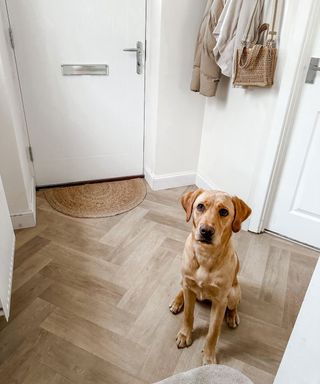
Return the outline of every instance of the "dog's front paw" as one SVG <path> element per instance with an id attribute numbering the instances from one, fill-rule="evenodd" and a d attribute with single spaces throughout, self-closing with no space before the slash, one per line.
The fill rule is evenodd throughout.
<path id="1" fill-rule="evenodd" d="M 169 310 L 174 314 L 177 314 L 181 312 L 183 308 L 183 304 L 184 304 L 183 300 L 177 300 L 177 298 L 175 298 L 171 303 L 169 306 Z"/>
<path id="2" fill-rule="evenodd" d="M 202 363 L 202 365 L 217 364 L 216 356 L 214 354 L 213 356 L 209 355 L 203 354 Z"/>
<path id="3" fill-rule="evenodd" d="M 226 321 L 229 328 L 233 329 L 237 328 L 237 327 L 240 323 L 240 319 L 238 314 L 236 310 L 228 310 L 227 308 L 226 317 Z"/>
<path id="4" fill-rule="evenodd" d="M 176 343 L 178 348 L 182 348 L 189 347 L 192 343 L 192 337 L 191 332 L 186 332 L 182 330 L 180 330 L 177 335 L 176 338 Z"/>

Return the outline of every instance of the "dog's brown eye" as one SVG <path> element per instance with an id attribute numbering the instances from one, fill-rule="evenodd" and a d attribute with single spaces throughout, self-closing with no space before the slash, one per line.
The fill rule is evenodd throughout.
<path id="1" fill-rule="evenodd" d="M 219 210 L 219 212 L 220 216 L 224 217 L 228 216 L 229 213 L 227 209 L 223 208 Z"/>
<path id="2" fill-rule="evenodd" d="M 197 205 L 197 209 L 199 212 L 203 212 L 205 208 L 205 206 L 204 205 L 200 203 L 200 204 Z"/>

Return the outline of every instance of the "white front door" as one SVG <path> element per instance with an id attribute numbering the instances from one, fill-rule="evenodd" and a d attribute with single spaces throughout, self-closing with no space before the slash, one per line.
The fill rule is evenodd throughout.
<path id="1" fill-rule="evenodd" d="M 139 40 L 145 45 L 145 0 L 31 0 L 7 0 L 8 13 L 13 33 L 17 64 L 29 133 L 33 152 L 37 186 L 100 179 L 104 179 L 143 174 L 144 85 L 144 74 L 136 74 L 136 52 L 124 52 L 123 48 L 135 48 Z M 62 65 L 108 65 L 108 75 L 62 75 Z M 67 66 L 65 70 L 74 71 L 78 68 Z M 95 67 L 85 67 L 91 72 Z"/>
<path id="2" fill-rule="evenodd" d="M 8 321 L 10 310 L 10 304 L 11 294 L 12 280 L 14 257 L 14 250 L 15 238 L 13 230 L 8 207 L 2 183 L 1 176 L 0 179 L 0 315 L 4 314 Z"/>
<path id="3" fill-rule="evenodd" d="M 297 110 L 294 124 L 286 157 L 270 219 L 266 229 L 298 241 L 315 247 L 320 248 L 320 72 L 317 70 L 314 84 L 304 84 L 299 104 Z M 320 24 L 314 38 L 314 45 L 311 56 L 320 58 Z"/>

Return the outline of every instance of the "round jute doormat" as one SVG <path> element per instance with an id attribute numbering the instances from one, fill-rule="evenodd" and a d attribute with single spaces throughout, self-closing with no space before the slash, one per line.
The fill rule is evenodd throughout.
<path id="1" fill-rule="evenodd" d="M 99 218 L 117 215 L 128 211 L 134 208 L 144 200 L 146 193 L 146 188 L 144 179 L 140 178 L 135 179 L 87 184 L 72 186 L 51 188 L 44 191 L 45 196 L 50 205 L 56 210 L 62 213 L 73 217 L 86 218 Z"/>

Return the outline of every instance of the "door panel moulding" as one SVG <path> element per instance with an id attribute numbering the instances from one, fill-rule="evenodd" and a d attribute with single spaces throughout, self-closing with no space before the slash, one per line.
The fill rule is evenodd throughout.
<path id="1" fill-rule="evenodd" d="M 284 64 L 285 68 L 281 82 L 282 85 L 278 95 L 278 101 L 271 127 L 271 131 L 269 140 L 265 147 L 266 149 L 262 166 L 259 173 L 256 186 L 251 193 L 252 198 L 251 203 L 255 208 L 252 213 L 249 226 L 249 230 L 256 233 L 259 233 L 264 231 L 268 221 L 278 183 L 281 173 L 295 116 L 296 108 L 307 73 L 313 39 L 313 34 L 317 25 L 318 18 L 320 11 L 320 3 L 316 0 L 310 0 L 300 3 L 297 12 L 299 15 L 299 28 L 294 28 L 293 33 L 288 42 L 288 56 Z M 296 52 L 301 52 L 297 56 Z"/>

